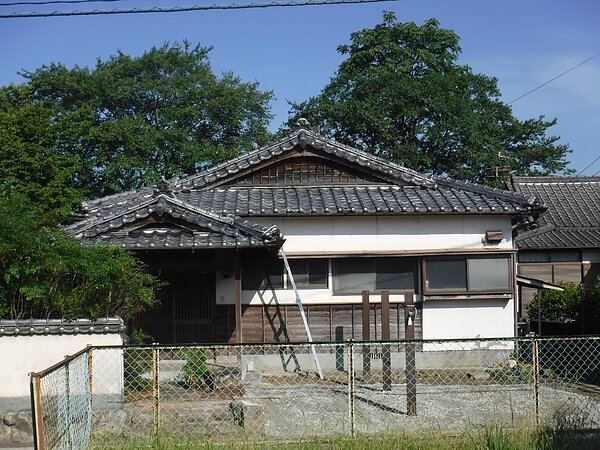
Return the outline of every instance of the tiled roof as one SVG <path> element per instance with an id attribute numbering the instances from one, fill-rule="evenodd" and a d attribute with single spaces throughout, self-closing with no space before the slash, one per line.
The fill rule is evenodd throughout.
<path id="1" fill-rule="evenodd" d="M 268 231 L 244 222 L 240 217 L 316 216 L 332 215 L 487 214 L 512 215 L 516 223 L 525 224 L 532 223 L 544 207 L 535 197 L 450 179 L 424 176 L 396 164 L 324 138 L 305 128 L 301 128 L 280 140 L 198 174 L 181 179 L 164 180 L 152 187 L 122 193 L 88 202 L 81 211 L 81 220 L 66 229 L 73 235 L 89 243 L 104 242 L 122 245 L 128 248 L 174 247 L 207 247 L 271 245 L 282 240 L 278 229 L 272 226 Z M 335 160 L 378 179 L 378 183 L 294 185 L 236 185 L 234 180 L 305 149 L 309 150 L 328 160 Z M 175 224 L 159 223 L 142 227 L 140 223 L 150 216 L 155 218 L 159 212 L 162 216 L 194 224 L 191 228 Z"/>
<path id="2" fill-rule="evenodd" d="M 135 249 L 164 248 L 190 248 L 203 247 L 210 248 L 276 246 L 281 243 L 281 233 L 277 227 L 260 227 L 233 215 L 221 215 L 206 211 L 176 198 L 171 194 L 152 192 L 146 193 L 113 203 L 108 207 L 85 211 L 85 219 L 66 227 L 67 232 L 74 237 L 90 244 L 105 243 Z"/>
<path id="3" fill-rule="evenodd" d="M 122 318 L 105 318 L 93 320 L 85 319 L 79 319 L 71 321 L 56 319 L 41 320 L 37 319 L 27 320 L 4 320 L 0 319 L 0 336 L 37 335 L 57 335 L 68 334 L 72 335 L 83 334 L 117 334 L 124 333 L 125 326 Z"/>
<path id="4" fill-rule="evenodd" d="M 600 247 L 600 177 L 512 177 L 512 187 L 516 192 L 539 197 L 549 209 L 538 219 L 539 228 L 520 234 L 516 239 L 517 247 L 524 249 L 579 248 L 590 247 Z"/>

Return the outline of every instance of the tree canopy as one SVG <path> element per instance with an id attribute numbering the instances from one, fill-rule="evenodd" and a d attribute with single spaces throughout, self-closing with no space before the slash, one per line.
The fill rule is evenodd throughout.
<path id="1" fill-rule="evenodd" d="M 213 73 L 208 59 L 210 48 L 194 47 L 185 42 L 153 48 L 137 58 L 120 52 L 104 61 L 99 59 L 94 68 L 80 67 L 68 68 L 62 64 L 52 64 L 22 74 L 27 81 L 21 85 L 4 87 L 0 92 L 0 112 L 13 119 L 11 123 L 22 123 L 21 117 L 28 115 L 34 117 L 34 124 L 21 125 L 25 129 L 15 130 L 10 142 L 2 143 L 2 149 L 13 162 L 5 165 L 18 165 L 30 152 L 42 159 L 45 152 L 64 172 L 67 187 L 83 190 L 85 197 L 97 197 L 147 185 L 164 177 L 169 178 L 195 172 L 204 167 L 235 156 L 268 139 L 267 125 L 271 119 L 270 108 L 272 93 L 259 90 L 258 83 L 245 83 L 230 72 L 218 76 Z M 5 167 L 4 176 L 18 175 Z"/>
<path id="2" fill-rule="evenodd" d="M 473 72 L 469 66 L 457 63 L 461 50 L 458 37 L 453 31 L 441 28 L 437 20 L 429 19 L 422 25 L 397 22 L 393 13 L 385 13 L 382 24 L 353 33 L 349 44 L 339 46 L 338 51 L 346 57 L 331 80 L 318 95 L 303 102 L 292 104 L 288 125 L 305 116 L 323 133 L 343 143 L 360 148 L 423 173 L 440 174 L 477 182 L 486 182 L 489 168 L 505 167 L 517 175 L 541 175 L 565 171 L 568 163 L 565 159 L 569 147 L 557 143 L 559 137 L 545 134 L 557 120 L 546 120 L 542 117 L 521 121 L 513 116 L 510 106 L 501 101 L 496 79 Z"/>
<path id="3" fill-rule="evenodd" d="M 0 299 L 0 318 L 63 318 L 72 319 L 80 317 L 95 318 L 117 315 L 126 318 L 155 304 L 156 291 L 163 285 L 146 271 L 142 263 L 130 253 L 121 248 L 105 246 L 85 247 L 67 236 L 55 226 L 48 225 L 48 216 L 22 194 L 11 194 L 0 189 Z"/>

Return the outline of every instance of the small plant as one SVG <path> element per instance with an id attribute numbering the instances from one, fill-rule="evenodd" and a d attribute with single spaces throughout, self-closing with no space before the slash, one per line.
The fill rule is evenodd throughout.
<path id="1" fill-rule="evenodd" d="M 497 363 L 496 366 L 488 371 L 490 379 L 501 382 L 518 383 L 527 382 L 531 382 L 532 378 L 532 365 L 521 363 L 514 360 L 509 360 L 509 361 Z"/>
<path id="2" fill-rule="evenodd" d="M 184 385 L 190 389 L 197 390 L 201 390 L 212 389 L 213 385 L 212 379 L 210 375 L 209 370 L 206 364 L 207 356 L 205 349 L 189 347 L 191 348 L 184 348 L 181 352 L 181 357 L 186 361 L 182 371 Z"/>

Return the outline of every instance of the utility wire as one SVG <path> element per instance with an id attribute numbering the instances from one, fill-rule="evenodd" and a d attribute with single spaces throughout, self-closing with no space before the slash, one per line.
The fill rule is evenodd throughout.
<path id="1" fill-rule="evenodd" d="M 87 16 L 94 15 L 106 15 L 129 14 L 152 13 L 164 13 L 215 10 L 231 10 L 252 9 L 282 7 L 295 7 L 308 6 L 331 5 L 349 4 L 370 3 L 390 2 L 398 0 L 306 0 L 304 1 L 287 1 L 289 2 L 277 1 L 266 3 L 232 4 L 195 5 L 187 7 L 159 8 L 161 7 L 145 8 L 121 9 L 107 10 L 65 11 L 21 13 L 1 14 L 0 19 L 51 17 Z"/>
<path id="2" fill-rule="evenodd" d="M 522 95 L 509 102 L 508 105 L 510 105 L 528 95 L 545 86 L 555 80 L 570 72 L 591 60 L 592 59 L 600 55 L 600 52 L 599 52 L 585 60 L 565 71 L 551 79 L 538 86 Z"/>
<path id="3" fill-rule="evenodd" d="M 0 3 L 0 7 L 11 6 L 22 6 L 41 5 L 64 4 L 71 4 L 92 3 L 115 2 L 120 2 L 126 0 L 47 0 L 43 1 L 26 1 L 6 3 Z"/>
<path id="4" fill-rule="evenodd" d="M 594 164 L 599 160 L 600 160 L 600 155 L 589 164 L 576 175 L 576 177 L 580 176 L 582 173 Z"/>

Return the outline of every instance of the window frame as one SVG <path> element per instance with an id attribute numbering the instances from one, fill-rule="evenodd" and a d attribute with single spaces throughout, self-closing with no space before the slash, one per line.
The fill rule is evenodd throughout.
<path id="1" fill-rule="evenodd" d="M 356 295 L 360 295 L 363 290 L 367 290 L 371 293 L 376 294 L 386 291 L 392 294 L 403 294 L 407 292 L 419 293 L 419 259 L 413 256 L 384 256 L 382 257 L 362 257 L 334 258 L 330 259 L 332 263 L 331 267 L 332 283 L 331 290 L 333 296 Z M 371 286 L 366 286 L 359 290 L 352 289 L 344 290 L 339 290 L 336 286 L 336 278 L 338 274 L 336 271 L 336 263 L 350 260 L 359 260 L 368 261 L 371 266 L 371 271 L 365 273 L 370 273 L 371 277 Z M 400 260 L 404 262 L 412 263 L 412 269 L 413 278 L 412 282 L 413 288 L 408 288 L 382 289 L 377 289 L 377 275 L 390 272 L 378 272 L 376 263 L 384 260 L 390 261 L 395 260 Z M 399 272 L 402 273 L 409 273 L 407 272 Z"/>
<path id="2" fill-rule="evenodd" d="M 293 288 L 291 281 L 286 270 L 284 261 L 280 258 L 270 260 L 258 257 L 245 261 L 251 263 L 252 270 L 256 268 L 258 273 L 262 268 L 263 276 L 260 282 L 257 286 L 250 286 L 247 284 L 257 280 L 248 280 L 244 274 L 247 269 L 242 272 L 242 291 L 252 291 L 263 290 L 268 288 L 279 291 L 294 289 Z M 298 290 L 329 289 L 329 277 L 330 271 L 328 258 L 299 258 L 297 259 L 288 259 L 290 265 L 299 261 L 305 261 L 307 265 L 312 261 L 324 261 L 325 271 L 325 283 L 312 284 L 300 283 L 295 279 Z M 270 283 L 266 282 L 267 276 L 265 268 L 271 264 L 278 266 L 276 271 L 271 270 L 270 272 L 278 272 L 269 274 Z M 255 272 L 250 278 L 257 275 Z M 260 264 L 260 269 L 257 268 L 258 264 Z M 307 270 L 307 274 L 311 273 Z"/>
<path id="3" fill-rule="evenodd" d="M 514 258 L 512 254 L 502 254 L 498 255 L 472 255 L 440 256 L 426 257 L 421 260 L 422 286 L 422 292 L 426 295 L 472 295 L 495 294 L 502 294 L 513 293 L 514 289 L 514 274 L 511 268 L 514 264 Z M 506 287 L 498 288 L 471 288 L 471 275 L 469 269 L 469 261 L 478 260 L 485 260 L 492 259 L 505 260 L 507 273 L 507 283 Z M 460 288 L 431 288 L 428 286 L 427 263 L 433 261 L 463 261 L 465 265 L 466 285 L 464 289 Z"/>

